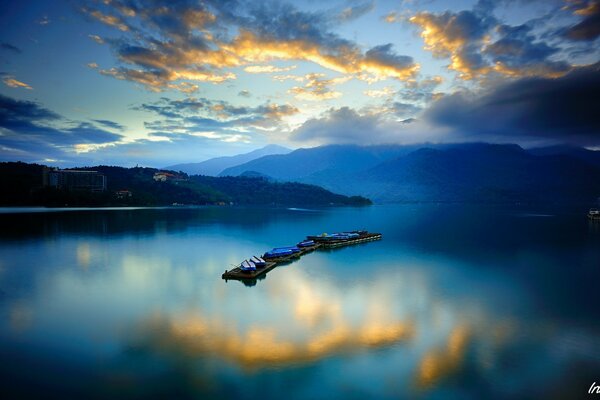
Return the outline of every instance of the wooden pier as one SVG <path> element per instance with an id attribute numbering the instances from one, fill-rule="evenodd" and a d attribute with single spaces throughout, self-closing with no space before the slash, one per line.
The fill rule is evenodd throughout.
<path id="1" fill-rule="evenodd" d="M 382 239 L 381 233 L 365 233 L 354 239 L 326 240 L 321 241 L 317 240 L 313 246 L 303 247 L 299 252 L 289 255 L 280 257 L 265 259 L 267 263 L 265 267 L 258 268 L 254 271 L 243 271 L 239 266 L 227 271 L 222 274 L 222 279 L 229 280 L 239 280 L 256 282 L 257 279 L 264 278 L 267 272 L 275 268 L 276 266 L 285 264 L 300 258 L 304 255 L 320 248 L 329 249 L 358 244 Z"/>

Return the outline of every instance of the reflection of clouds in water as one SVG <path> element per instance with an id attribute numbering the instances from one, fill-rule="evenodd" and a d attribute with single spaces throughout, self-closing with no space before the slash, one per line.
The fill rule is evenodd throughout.
<path id="1" fill-rule="evenodd" d="M 453 358 L 457 358 L 464 347 L 459 340 L 460 336 L 452 330 L 457 318 L 449 307 L 432 300 L 423 276 L 407 274 L 388 275 L 357 283 L 350 287 L 339 286 L 327 281 L 308 276 L 299 269 L 288 267 L 284 275 L 273 275 L 270 285 L 248 290 L 238 285 L 228 287 L 230 292 L 223 296 L 222 285 L 213 285 L 213 291 L 218 295 L 218 302 L 190 305 L 189 309 L 156 313 L 143 322 L 134 340 L 135 344 L 168 353 L 183 354 L 190 356 L 209 355 L 234 361 L 245 367 L 256 368 L 316 361 L 324 357 L 356 350 L 413 341 L 417 339 L 426 354 L 428 348 L 445 339 L 448 334 Z M 443 310 L 445 317 L 441 322 L 429 313 L 434 304 Z M 421 339 L 416 336 L 426 332 Z"/>
<path id="2" fill-rule="evenodd" d="M 468 326 L 456 326 L 447 339 L 446 345 L 442 348 L 438 348 L 428 351 L 422 359 L 419 364 L 416 380 L 419 387 L 428 387 L 432 386 L 439 380 L 446 376 L 450 375 L 454 372 L 459 369 L 464 358 L 467 345 L 469 341 L 471 333 Z"/>
<path id="3" fill-rule="evenodd" d="M 80 268 L 87 270 L 90 264 L 91 257 L 91 253 L 90 244 L 86 242 L 81 242 L 77 244 L 76 250 L 76 254 L 77 262 Z"/>
<path id="4" fill-rule="evenodd" d="M 29 306 L 22 302 L 14 302 L 9 309 L 9 321 L 10 327 L 14 333 L 20 333 L 25 331 L 31 327 L 33 320 L 34 315 L 33 310 Z"/>
<path id="5" fill-rule="evenodd" d="M 99 274 L 97 268 L 57 270 L 38 292 L 39 298 L 25 309 L 16 307 L 10 322 L 16 328 L 30 326 L 33 315 L 55 323 L 53 335 L 67 333 L 82 340 L 123 343 L 174 360 L 223 360 L 251 370 L 319 362 L 326 358 L 360 353 L 372 355 L 377 373 L 401 386 L 427 391 L 434 390 L 468 367 L 500 374 L 497 355 L 515 343 L 516 324 L 493 314 L 472 295 L 445 297 L 423 265 L 401 268 L 351 281 L 333 281 L 326 275 L 314 276 L 297 262 L 276 270 L 256 287 L 248 288 L 236 282 L 224 283 L 213 273 L 221 268 L 216 259 L 199 258 L 182 265 L 169 253 L 161 257 L 162 248 L 141 256 L 124 248 L 110 260 L 102 259 L 102 264 L 111 266 Z M 354 365 L 349 363 L 347 372 L 340 372 L 340 379 L 352 382 Z M 89 248 L 91 266 L 96 264 L 99 248 Z M 546 332 L 539 343 L 552 343 L 553 332 Z M 375 353 L 361 351 L 385 347 L 385 358 Z M 217 379 L 222 370 L 214 363 L 211 369 Z M 452 278 L 453 285 L 469 287 L 458 278 Z M 320 258 L 307 256 L 306 262 L 319 263 Z"/>

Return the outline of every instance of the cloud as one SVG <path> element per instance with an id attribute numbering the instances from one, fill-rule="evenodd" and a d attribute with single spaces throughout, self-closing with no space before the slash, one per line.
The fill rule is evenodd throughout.
<path id="1" fill-rule="evenodd" d="M 260 65 L 278 60 L 295 60 L 311 62 L 331 70 L 365 79 L 406 79 L 413 76 L 419 68 L 410 57 L 393 54 L 390 45 L 378 46 L 364 53 L 356 43 L 343 39 L 331 31 L 333 25 L 366 13 L 372 6 L 372 2 L 360 3 L 336 13 L 314 13 L 301 11 L 291 5 L 277 2 L 259 3 L 233 1 L 227 4 L 215 0 L 199 3 L 156 1 L 153 7 L 145 7 L 141 2 L 116 0 L 84 8 L 84 12 L 99 21 L 122 31 L 120 39 L 99 39 L 109 44 L 122 65 L 99 71 L 105 75 L 139 83 L 157 92 L 167 89 L 181 90 L 180 81 L 221 83 L 237 78 L 228 68 L 243 67 L 250 73 L 284 71 L 268 65 Z"/>
<path id="2" fill-rule="evenodd" d="M 296 68 L 296 66 L 284 67 L 277 67 L 270 65 L 255 65 L 253 66 L 249 66 L 244 68 L 244 71 L 250 73 L 274 73 L 285 72 L 290 71 Z"/>
<path id="3" fill-rule="evenodd" d="M 393 44 L 389 43 L 387 44 L 374 47 L 367 51 L 361 65 L 361 71 L 369 72 L 373 74 L 377 79 L 394 78 L 401 80 L 406 80 L 415 76 L 419 69 L 419 67 L 410 56 L 399 55 L 392 51 Z"/>
<path id="4" fill-rule="evenodd" d="M 396 94 L 396 92 L 392 87 L 388 86 L 385 87 L 379 90 L 367 90 L 363 92 L 366 96 L 374 98 L 388 97 Z"/>
<path id="5" fill-rule="evenodd" d="M 240 90 L 242 91 L 238 92 L 238 96 L 247 98 L 251 97 L 251 93 L 247 90 Z"/>
<path id="6" fill-rule="evenodd" d="M 99 44 L 103 44 L 105 43 L 104 39 L 97 35 L 92 35 L 91 33 L 88 37 L 93 40 L 97 43 Z"/>
<path id="7" fill-rule="evenodd" d="M 129 27 L 120 17 L 113 15 L 107 15 L 97 10 L 88 10 L 84 9 L 83 11 L 87 13 L 99 21 L 107 25 L 112 26 L 122 31 L 128 31 Z"/>
<path id="8" fill-rule="evenodd" d="M 574 14 L 584 17 L 580 22 L 564 30 L 564 36 L 572 40 L 581 41 L 590 41 L 594 40 L 600 36 L 600 2 L 596 0 L 589 1 L 574 1 L 571 5 Z"/>
<path id="9" fill-rule="evenodd" d="M 93 62 L 92 63 L 88 63 L 87 66 L 90 68 L 95 69 L 99 67 L 97 63 Z"/>
<path id="10" fill-rule="evenodd" d="M 480 15 L 472 11 L 465 10 L 455 13 L 449 11 L 439 14 L 420 12 L 408 20 L 421 28 L 421 36 L 425 43 L 425 49 L 431 51 L 436 58 L 450 58 L 449 68 L 456 71 L 465 79 L 470 79 L 476 74 L 485 73 L 488 67 L 483 60 L 478 50 L 487 38 L 488 32 L 497 23 L 493 17 Z"/>
<path id="11" fill-rule="evenodd" d="M 48 16 L 46 15 L 43 16 L 36 22 L 40 25 L 47 25 L 51 22 Z"/>
<path id="12" fill-rule="evenodd" d="M 25 161 L 41 161 L 47 158 L 62 159 L 73 156 L 78 145 L 103 145 L 122 140 L 122 135 L 103 130 L 90 123 L 67 120 L 55 113 L 42 107 L 34 102 L 18 100 L 0 95 L 0 144 L 4 159 L 19 159 Z"/>
<path id="13" fill-rule="evenodd" d="M 164 118 L 163 119 L 145 123 L 146 128 L 154 132 L 154 136 L 171 137 L 171 134 L 205 134 L 209 132 L 211 138 L 226 141 L 236 137 L 240 134 L 244 134 L 243 140 L 248 140 L 248 134 L 259 132 L 267 133 L 285 128 L 285 119 L 298 113 L 298 109 L 292 105 L 286 104 L 265 103 L 254 107 L 233 105 L 225 101 L 216 101 L 203 98 L 190 97 L 182 100 L 174 100 L 163 98 L 156 102 L 143 104 L 135 109 L 151 112 Z M 166 136 L 164 132 L 170 132 Z"/>
<path id="14" fill-rule="evenodd" d="M 331 90 L 331 86 L 345 82 L 350 78 L 344 77 L 329 79 L 324 79 L 324 74 L 318 74 L 314 73 L 305 75 L 304 80 L 308 82 L 302 87 L 298 86 L 291 88 L 288 92 L 295 95 L 296 98 L 304 100 L 314 101 L 327 100 L 337 98 L 343 95 L 339 92 Z"/>
<path id="15" fill-rule="evenodd" d="M 375 5 L 375 1 L 369 1 L 365 2 L 359 3 L 358 4 L 344 8 L 338 15 L 338 19 L 343 22 L 354 20 L 368 13 L 374 9 Z"/>
<path id="16" fill-rule="evenodd" d="M 123 125 L 113 121 L 107 120 L 103 120 L 95 119 L 93 121 L 101 125 L 112 129 L 122 131 L 126 129 Z"/>
<path id="17" fill-rule="evenodd" d="M 178 90 L 185 93 L 192 93 L 198 90 L 199 86 L 189 82 L 169 83 L 179 79 L 177 72 L 173 72 L 162 69 L 154 70 L 133 69 L 123 68 L 112 68 L 108 69 L 101 69 L 99 70 L 102 75 L 113 77 L 120 80 L 126 80 L 135 82 L 142 85 L 151 91 L 158 92 L 168 89 Z M 208 73 L 204 73 L 197 71 L 194 76 L 194 80 L 205 81 L 212 81 L 218 83 L 228 80 L 228 76 L 215 76 Z"/>
<path id="18" fill-rule="evenodd" d="M 550 47 L 546 42 L 536 41 L 535 36 L 531 34 L 532 28 L 526 24 L 517 26 L 500 25 L 496 29 L 499 39 L 485 47 L 482 53 L 490 56 L 495 71 L 506 75 L 519 76 L 544 76 L 555 77 L 563 75 L 570 70 L 571 66 L 566 61 L 551 61 L 550 58 L 558 52 L 558 48 Z"/>
<path id="19" fill-rule="evenodd" d="M 400 20 L 400 17 L 397 12 L 389 12 L 389 13 L 384 16 L 383 15 L 383 20 L 388 23 L 392 23 L 397 22 Z"/>
<path id="20" fill-rule="evenodd" d="M 600 63 L 590 66 L 580 67 L 559 78 L 529 77 L 502 84 L 480 93 L 460 92 L 445 96 L 436 102 L 426 111 L 424 116 L 429 122 L 453 129 L 459 135 L 483 139 L 522 142 L 541 141 L 565 142 L 587 146 L 600 146 L 600 119 L 597 108 L 600 98 Z"/>
<path id="21" fill-rule="evenodd" d="M 404 120 L 398 119 L 397 113 L 406 115 L 408 108 L 415 107 L 398 103 L 390 107 L 385 107 L 379 110 L 367 110 L 359 112 L 348 107 L 334 108 L 329 109 L 320 117 L 307 120 L 298 128 L 291 133 L 291 140 L 319 144 L 353 144 L 364 145 L 388 143 L 421 143 L 432 140 L 437 141 L 443 139 L 440 129 L 418 120 L 411 120 L 412 123 L 408 123 Z M 416 107 L 412 111 L 418 111 Z"/>
<path id="22" fill-rule="evenodd" d="M 13 52 L 17 54 L 21 54 L 22 52 L 23 51 L 19 48 L 11 44 L 4 42 L 0 42 L 0 49 L 5 50 L 7 50 Z"/>
<path id="23" fill-rule="evenodd" d="M 409 117 L 413 117 L 417 114 L 423 109 L 413 104 L 400 102 L 392 102 L 391 109 L 396 116 L 408 118 Z"/>
<path id="24" fill-rule="evenodd" d="M 18 80 L 11 76 L 7 76 L 3 78 L 3 83 L 8 86 L 14 88 L 26 88 L 24 89 L 32 90 L 33 88 L 29 85 L 25 83 Z"/>
<path id="25" fill-rule="evenodd" d="M 455 12 L 448 11 L 441 13 L 419 12 L 408 20 L 419 27 L 427 50 L 431 51 L 435 57 L 450 60 L 449 69 L 457 72 L 461 79 L 470 80 L 492 74 L 511 77 L 534 76 L 545 76 L 556 77 L 564 74 L 570 70 L 571 66 L 566 60 L 555 60 L 560 49 L 540 40 L 528 23 L 517 26 L 502 24 L 492 15 L 493 4 L 479 2 L 472 11 L 466 10 Z"/>

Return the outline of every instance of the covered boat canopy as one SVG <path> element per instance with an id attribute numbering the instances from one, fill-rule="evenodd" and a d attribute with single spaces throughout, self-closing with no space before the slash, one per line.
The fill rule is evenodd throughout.
<path id="1" fill-rule="evenodd" d="M 241 263 L 240 268 L 241 270 L 246 271 L 255 271 L 256 269 L 256 267 L 254 263 L 250 261 L 246 260 L 245 260 Z"/>

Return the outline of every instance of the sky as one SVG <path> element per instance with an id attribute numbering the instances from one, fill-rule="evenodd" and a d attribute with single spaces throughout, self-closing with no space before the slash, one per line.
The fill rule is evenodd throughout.
<path id="1" fill-rule="evenodd" d="M 519 144 L 526 147 L 565 144 L 600 149 L 600 0 L 362 1 L 327 1 L 155 0 L 51 1 L 1 2 L 0 7 L 0 161 L 25 161 L 60 166 L 90 165 L 161 166 L 243 153 L 272 143 L 295 148 L 334 144 L 403 144 L 478 141 Z"/>

